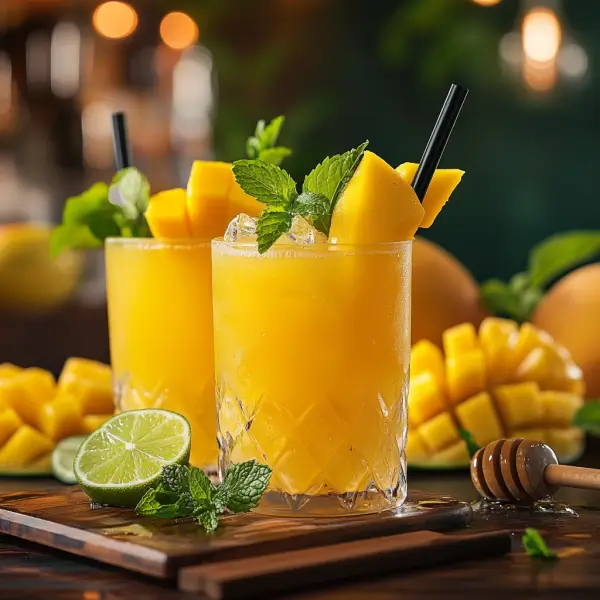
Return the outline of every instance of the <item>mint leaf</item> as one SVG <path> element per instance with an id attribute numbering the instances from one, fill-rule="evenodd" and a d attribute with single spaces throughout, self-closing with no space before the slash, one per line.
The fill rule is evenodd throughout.
<path id="1" fill-rule="evenodd" d="M 576 266 L 588 261 L 600 253 L 600 232 L 590 231 L 573 231 L 552 236 L 534 248 L 530 254 L 529 271 L 531 282 L 534 287 L 542 288 L 546 286 L 559 276 Z"/>
<path id="2" fill-rule="evenodd" d="M 208 476 L 198 468 L 192 467 L 189 474 L 189 490 L 197 506 L 206 505 L 210 504 L 214 488 Z"/>
<path id="3" fill-rule="evenodd" d="M 277 141 L 285 121 L 285 116 L 279 116 L 275 118 L 265 127 L 263 122 L 260 133 L 258 135 L 261 150 L 274 147 Z"/>
<path id="4" fill-rule="evenodd" d="M 327 197 L 322 194 L 311 192 L 302 192 L 293 203 L 291 210 L 292 214 L 296 214 L 302 216 L 314 226 L 318 230 L 327 235 L 329 231 L 330 223 L 330 215 L 329 211 L 330 203 Z"/>
<path id="5" fill-rule="evenodd" d="M 51 234 L 50 241 L 50 255 L 55 258 L 67 249 L 91 249 L 100 247 L 102 243 L 99 239 L 94 236 L 87 225 L 71 224 L 66 224 L 55 227 Z"/>
<path id="6" fill-rule="evenodd" d="M 200 512 L 197 516 L 198 521 L 204 528 L 207 533 L 213 533 L 218 527 L 219 521 L 219 517 L 216 511 L 211 509 Z"/>
<path id="7" fill-rule="evenodd" d="M 518 295 L 509 285 L 498 279 L 492 279 L 485 282 L 481 285 L 480 292 L 481 299 L 485 307 L 492 313 L 499 316 L 504 316 L 521 321 L 522 314 L 521 307 Z"/>
<path id="8" fill-rule="evenodd" d="M 465 441 L 470 458 L 474 458 L 473 457 L 481 447 L 481 446 L 477 444 L 471 432 L 463 428 L 459 428 L 459 434 L 461 438 Z"/>
<path id="9" fill-rule="evenodd" d="M 258 250 L 261 254 L 265 252 L 276 242 L 279 237 L 290 229 L 292 224 L 292 214 L 283 208 L 276 206 L 269 206 L 263 210 L 258 220 L 257 227 L 257 234 Z"/>
<path id="10" fill-rule="evenodd" d="M 233 513 L 246 512 L 257 506 L 262 496 L 268 485 L 272 471 L 268 466 L 259 463 L 255 460 L 251 460 L 240 464 L 231 465 L 226 472 L 222 485 L 227 491 L 228 496 L 227 503 L 227 508 Z"/>
<path id="11" fill-rule="evenodd" d="M 67 199 L 63 212 L 63 224 L 88 224 L 89 220 L 96 212 L 112 208 L 108 199 L 109 193 L 109 188 L 107 184 L 103 183 L 96 183 L 87 190 L 78 196 L 71 197 Z"/>
<path id="12" fill-rule="evenodd" d="M 184 465 L 178 465 L 176 464 L 163 467 L 162 474 L 161 486 L 165 491 L 174 493 L 180 495 L 189 490 L 190 487 L 189 482 L 190 473 L 188 467 Z"/>
<path id="13" fill-rule="evenodd" d="M 109 198 L 110 202 L 120 207 L 128 220 L 135 220 L 145 213 L 148 206 L 150 194 L 150 185 L 147 178 L 135 167 L 129 167 L 120 171 L 114 176 L 111 187 L 109 191 Z"/>
<path id="14" fill-rule="evenodd" d="M 238 183 L 246 193 L 267 205 L 281 206 L 287 208 L 297 195 L 295 182 L 287 172 L 279 167 L 259 160 L 241 160 L 233 162 L 233 172 Z"/>
<path id="15" fill-rule="evenodd" d="M 579 409 L 573 418 L 572 424 L 595 436 L 600 436 L 600 401 L 589 401 Z"/>
<path id="16" fill-rule="evenodd" d="M 257 158 L 262 161 L 276 165 L 280 165 L 283 160 L 288 157 L 292 155 L 292 149 L 285 147 L 280 146 L 271 148 L 260 151 Z"/>
<path id="17" fill-rule="evenodd" d="M 227 490 L 224 486 L 220 485 L 216 490 L 212 498 L 212 504 L 217 513 L 221 514 L 225 511 L 227 504 L 229 496 Z"/>
<path id="18" fill-rule="evenodd" d="M 332 204 L 336 194 L 341 193 L 340 186 L 344 187 L 343 182 L 349 181 L 361 158 L 369 142 L 366 142 L 357 148 L 340 155 L 336 155 L 332 157 L 328 157 L 316 167 L 305 177 L 302 188 L 304 192 L 311 192 L 324 195 Z M 330 212 L 334 208 L 330 203 Z"/>
<path id="19" fill-rule="evenodd" d="M 368 140 L 355 149 L 351 150 L 344 155 L 343 174 L 335 190 L 331 203 L 330 213 L 332 213 L 339 199 L 345 190 L 352 177 L 356 171 L 361 161 L 365 151 L 369 143 Z"/>
<path id="20" fill-rule="evenodd" d="M 552 559 L 556 558 L 555 553 L 549 549 L 544 539 L 536 529 L 532 528 L 527 528 L 521 540 L 524 548 L 527 554 L 532 557 L 546 559 Z"/>
<path id="21" fill-rule="evenodd" d="M 152 516 L 156 518 L 175 518 L 178 516 L 179 510 L 176 503 L 165 504 L 159 498 L 159 492 L 154 489 L 149 489 L 139 501 L 135 509 L 136 513 L 143 516 Z"/>
<path id="22" fill-rule="evenodd" d="M 194 516 L 197 506 L 195 500 L 190 492 L 184 492 L 179 498 L 176 503 L 177 509 L 177 518 L 186 518 Z"/>

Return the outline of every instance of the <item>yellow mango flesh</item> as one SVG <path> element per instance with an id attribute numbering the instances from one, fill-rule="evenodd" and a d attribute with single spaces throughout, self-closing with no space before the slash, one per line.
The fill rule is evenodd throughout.
<path id="1" fill-rule="evenodd" d="M 13 377 L 0 381 L 0 406 L 10 406 L 24 422 L 34 427 L 38 426 L 39 411 L 42 405 L 52 399 L 56 389 L 54 378 L 50 372 L 37 368 L 28 368 L 23 370 Z"/>
<path id="2" fill-rule="evenodd" d="M 194 161 L 187 187 L 187 213 L 193 236 L 197 238 L 209 240 L 223 235 L 230 221 L 241 212 L 257 217 L 265 206 L 244 192 L 235 180 L 231 163 L 211 161 Z"/>
<path id="3" fill-rule="evenodd" d="M 81 432 L 84 434 L 91 434 L 99 428 L 109 419 L 114 415 L 110 414 L 90 414 L 82 417 L 81 422 Z"/>
<path id="4" fill-rule="evenodd" d="M 0 412 L 0 447 L 14 434 L 23 423 L 17 413 L 11 408 L 6 408 Z"/>
<path id="5" fill-rule="evenodd" d="M 62 393 L 69 394 L 78 406 L 81 414 L 108 414 L 114 412 L 114 400 L 112 386 L 112 373 L 109 366 L 97 362 L 79 358 L 72 358 L 67 361 L 58 381 L 58 390 Z"/>
<path id="6" fill-rule="evenodd" d="M 455 411 L 460 424 L 462 428 L 472 433 L 476 443 L 482 446 L 488 443 L 501 438 L 503 434 L 502 427 L 491 398 L 487 392 L 480 392 L 456 407 Z"/>
<path id="7" fill-rule="evenodd" d="M 188 220 L 187 207 L 187 195 L 186 190 L 179 188 L 167 190 L 154 195 L 150 198 L 148 207 L 145 216 L 153 236 L 157 238 L 184 239 L 192 237 L 192 231 Z"/>
<path id="8" fill-rule="evenodd" d="M 332 216 L 329 238 L 333 243 L 344 244 L 371 244 L 412 240 L 423 219 L 425 212 L 414 191 L 390 165 L 372 152 L 366 151 L 358 168 L 337 203 Z"/>
<path id="9" fill-rule="evenodd" d="M 444 380 L 444 359 L 441 350 L 434 344 L 428 340 L 421 340 L 414 345 L 411 350 L 410 367 L 410 373 L 412 378 L 425 372 L 430 372 L 436 378 L 438 385 L 443 386 Z"/>
<path id="10" fill-rule="evenodd" d="M 40 428 L 45 435 L 52 440 L 57 441 L 66 437 L 77 434 L 81 431 L 81 409 L 75 398 L 69 393 L 62 392 L 54 400 L 43 405 L 41 409 L 39 418 Z"/>
<path id="11" fill-rule="evenodd" d="M 440 212 L 463 177 L 464 171 L 456 169 L 437 169 L 428 188 L 422 204 L 425 211 L 425 215 L 420 225 L 423 228 L 429 228 L 433 223 Z M 412 163 L 403 163 L 396 170 L 409 185 L 412 183 L 418 168 L 418 164 Z"/>
<path id="12" fill-rule="evenodd" d="M 29 425 L 24 425 L 20 427 L 0 449 L 0 467 L 24 467 L 40 456 L 52 450 L 54 446 L 53 442 L 47 437 Z"/>
<path id="13" fill-rule="evenodd" d="M 449 399 L 452 404 L 456 404 L 472 396 L 482 389 L 485 389 L 486 383 L 486 379 L 485 358 L 481 349 L 473 349 L 460 356 L 455 356 L 446 358 L 446 383 Z"/>
<path id="14" fill-rule="evenodd" d="M 412 378 L 410 383 L 409 400 L 409 417 L 411 425 L 418 425 L 432 418 L 446 409 L 446 405 L 442 388 L 441 387 L 433 374 L 429 372 L 424 372 Z"/>
<path id="15" fill-rule="evenodd" d="M 526 383 L 509 384 L 496 387 L 493 391 L 501 417 L 506 427 L 512 431 L 537 424 L 541 421 L 544 412 L 542 402 L 539 393 L 539 385 L 535 382 L 524 382 Z"/>

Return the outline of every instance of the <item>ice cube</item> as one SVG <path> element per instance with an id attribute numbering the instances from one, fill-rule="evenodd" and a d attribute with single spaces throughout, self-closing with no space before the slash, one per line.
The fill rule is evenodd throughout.
<path id="1" fill-rule="evenodd" d="M 283 236 L 283 241 L 290 241 L 296 243 L 304 244 L 327 243 L 327 236 L 315 229 L 307 220 L 300 216 L 297 215 L 293 217 L 292 226 L 290 230 L 287 234 L 287 239 Z"/>
<path id="2" fill-rule="evenodd" d="M 244 213 L 238 215 L 230 222 L 224 235 L 224 240 L 230 242 L 242 241 L 245 242 L 256 242 L 257 219 Z"/>

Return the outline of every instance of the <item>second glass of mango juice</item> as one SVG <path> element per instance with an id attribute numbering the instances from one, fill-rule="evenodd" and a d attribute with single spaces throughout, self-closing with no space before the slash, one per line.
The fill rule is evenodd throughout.
<path id="1" fill-rule="evenodd" d="M 322 244 L 311 246 L 277 244 L 262 256 L 254 244 L 217 240 L 213 242 L 213 284 L 216 384 L 221 471 L 231 464 L 254 459 L 273 468 L 269 491 L 265 494 L 259 510 L 271 513 L 321 515 L 378 512 L 401 504 L 406 495 L 406 468 L 404 452 L 407 430 L 407 401 L 410 343 L 411 241 L 365 246 Z"/>
<path id="2" fill-rule="evenodd" d="M 191 463 L 199 467 L 216 466 L 217 455 L 214 386 L 210 242 L 198 240 L 166 240 L 138 238 L 114 238 L 106 241 L 107 291 L 111 353 L 117 409 L 162 408 L 180 413 L 188 419 L 192 428 Z"/>

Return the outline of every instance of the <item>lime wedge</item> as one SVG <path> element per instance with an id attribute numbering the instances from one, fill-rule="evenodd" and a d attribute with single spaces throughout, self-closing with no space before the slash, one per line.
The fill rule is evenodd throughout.
<path id="1" fill-rule="evenodd" d="M 61 482 L 67 484 L 73 484 L 77 483 L 73 467 L 75 457 L 79 449 L 87 436 L 73 436 L 65 439 L 58 443 L 52 453 L 51 463 L 53 475 Z"/>
<path id="2" fill-rule="evenodd" d="M 95 502 L 115 506 L 134 507 L 147 490 L 157 481 L 164 466 L 174 464 L 188 464 L 191 442 L 191 429 L 187 420 L 177 413 L 160 409 L 140 409 L 121 413 L 113 417 L 88 437 L 79 450 L 74 463 L 75 475 L 84 492 Z"/>

